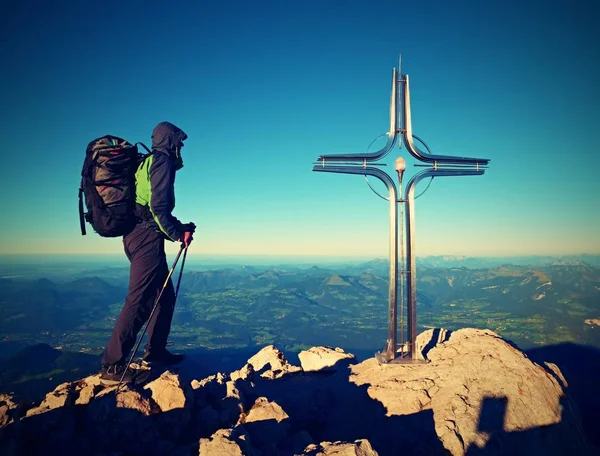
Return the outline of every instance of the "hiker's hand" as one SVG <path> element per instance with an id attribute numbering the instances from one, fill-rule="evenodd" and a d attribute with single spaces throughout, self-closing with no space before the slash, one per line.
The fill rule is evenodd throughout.
<path id="1" fill-rule="evenodd" d="M 194 233 L 196 228 L 196 226 L 195 224 L 190 222 L 190 223 L 185 224 L 183 225 L 184 231 Z"/>
<path id="2" fill-rule="evenodd" d="M 181 242 L 183 247 L 188 248 L 191 243 L 193 240 L 193 233 L 190 231 L 186 231 L 184 234 L 184 235 L 183 239 L 180 239 Z"/>

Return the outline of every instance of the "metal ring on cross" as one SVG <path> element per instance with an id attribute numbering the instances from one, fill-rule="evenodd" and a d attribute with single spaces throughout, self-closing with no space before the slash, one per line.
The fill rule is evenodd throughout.
<path id="1" fill-rule="evenodd" d="M 389 201 L 389 197 L 386 197 L 382 195 L 376 190 L 374 188 L 370 183 L 367 175 L 364 175 L 367 184 L 372 191 L 378 196 L 384 200 Z M 373 144 L 380 138 L 388 134 L 387 131 L 373 139 L 366 149 L 367 154 Z M 413 134 L 412 136 L 424 146 L 429 154 L 431 155 L 431 151 L 427 144 L 423 140 L 417 136 Z M 430 185 L 433 179 L 432 176 L 430 180 L 424 191 L 414 198 L 416 199 L 423 195 Z"/>

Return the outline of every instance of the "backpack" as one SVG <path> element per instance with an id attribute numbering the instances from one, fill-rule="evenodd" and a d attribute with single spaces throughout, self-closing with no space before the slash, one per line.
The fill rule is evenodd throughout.
<path id="1" fill-rule="evenodd" d="M 79 204 L 80 224 L 82 235 L 86 235 L 85 221 L 91 224 L 92 228 L 102 237 L 115 237 L 127 234 L 133 229 L 136 223 L 135 208 L 135 173 L 139 165 L 148 155 L 139 153 L 137 145 L 141 144 L 150 155 L 150 150 L 142 143 L 132 144 L 121 138 L 109 135 L 105 135 L 92 141 L 88 144 L 81 174 L 82 178 L 79 193 Z M 84 209 L 82 194 L 85 198 L 86 213 Z"/>

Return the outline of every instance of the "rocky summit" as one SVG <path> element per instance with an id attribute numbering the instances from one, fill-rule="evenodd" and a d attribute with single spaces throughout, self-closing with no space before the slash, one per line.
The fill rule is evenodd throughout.
<path id="1" fill-rule="evenodd" d="M 314 347 L 299 354 L 300 366 L 293 366 L 275 346 L 267 346 L 254 355 L 239 370 L 199 379 L 176 371 L 154 372 L 144 385 L 105 388 L 96 375 L 60 385 L 38 404 L 21 404 L 17 398 L 7 394 L 0 395 L 0 455 L 174 455 L 229 456 L 328 455 L 347 456 L 438 455 L 585 455 L 594 453 L 582 430 L 578 409 L 568 396 L 568 386 L 559 368 L 551 363 L 535 363 L 516 347 L 489 330 L 463 329 L 451 333 L 441 330 L 429 330 L 419 335 L 417 346 L 428 362 L 421 364 L 397 364 L 381 365 L 373 358 L 358 364 L 353 355 L 339 348 Z"/>

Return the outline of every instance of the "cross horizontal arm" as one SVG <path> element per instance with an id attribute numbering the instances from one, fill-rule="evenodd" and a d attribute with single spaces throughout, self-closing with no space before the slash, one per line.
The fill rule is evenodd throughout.
<path id="1" fill-rule="evenodd" d="M 409 78 L 407 74 L 404 79 L 404 130 L 403 135 L 404 143 L 412 156 L 421 161 L 435 163 L 439 165 L 448 164 L 459 164 L 466 167 L 473 167 L 484 166 L 488 164 L 490 160 L 483 158 L 464 157 L 444 155 L 436 155 L 425 152 L 419 149 L 415 144 L 412 129 L 410 100 Z"/>
<path id="2" fill-rule="evenodd" d="M 396 185 L 389 175 L 380 169 L 372 167 L 363 167 L 346 165 L 334 166 L 329 166 L 315 165 L 312 171 L 318 172 L 341 173 L 347 174 L 368 175 L 376 177 L 380 180 L 391 190 L 393 189 L 395 195 L 397 192 Z"/>

